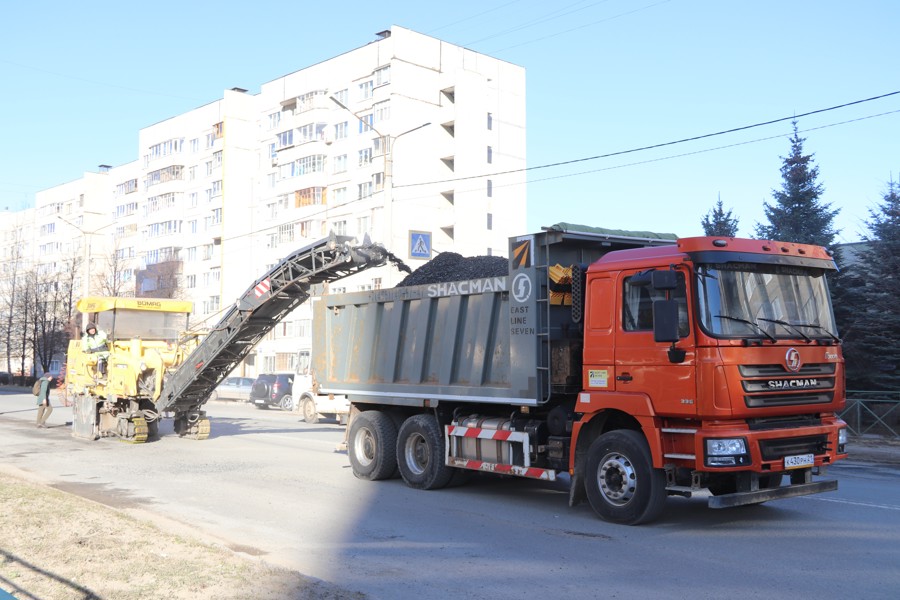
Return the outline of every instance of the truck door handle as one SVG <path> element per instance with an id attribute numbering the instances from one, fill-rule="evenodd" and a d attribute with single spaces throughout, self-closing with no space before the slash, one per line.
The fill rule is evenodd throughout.
<path id="1" fill-rule="evenodd" d="M 627 382 L 633 380 L 633 377 L 628 373 L 623 373 L 622 375 L 616 376 L 616 380 L 618 381 Z"/>

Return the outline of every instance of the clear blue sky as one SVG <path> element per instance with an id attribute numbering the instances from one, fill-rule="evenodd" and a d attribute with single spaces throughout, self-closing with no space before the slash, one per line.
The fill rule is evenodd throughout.
<path id="1" fill-rule="evenodd" d="M 892 0 L 755 0 L 598 0 L 548 2 L 544 0 L 427 2 L 416 1 L 260 3 L 196 0 L 32 2 L 3 2 L 0 11 L 0 210 L 33 206 L 34 192 L 77 179 L 100 164 L 118 165 L 138 159 L 138 129 L 220 98 L 224 90 L 236 86 L 257 93 L 261 84 L 373 41 L 375 33 L 396 24 L 526 67 L 529 168 L 599 156 L 791 116 L 900 90 L 899 2 Z M 762 204 L 780 184 L 781 157 L 789 152 L 790 121 L 652 150 L 530 171 L 528 189 L 528 223 L 531 230 L 560 221 L 698 236 L 702 217 L 720 197 L 740 220 L 740 235 L 749 235 L 763 218 Z M 799 122 L 807 153 L 814 153 L 826 201 L 839 209 L 840 241 L 857 241 L 889 178 L 900 179 L 900 94 L 896 96 L 802 118 Z"/>

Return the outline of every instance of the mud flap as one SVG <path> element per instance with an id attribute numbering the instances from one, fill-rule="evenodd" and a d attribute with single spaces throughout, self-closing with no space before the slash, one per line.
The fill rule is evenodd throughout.
<path id="1" fill-rule="evenodd" d="M 99 437 L 97 431 L 97 411 L 96 400 L 92 396 L 85 394 L 78 394 L 74 396 L 73 409 L 72 436 L 90 440 L 95 440 Z"/>

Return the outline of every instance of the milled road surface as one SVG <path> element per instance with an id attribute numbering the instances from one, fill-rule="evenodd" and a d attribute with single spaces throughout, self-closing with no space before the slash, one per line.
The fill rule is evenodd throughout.
<path id="1" fill-rule="evenodd" d="M 554 484 L 483 476 L 462 487 L 431 492 L 408 489 L 400 480 L 373 483 L 354 479 L 345 454 L 334 451 L 344 432 L 336 423 L 305 424 L 294 414 L 224 403 L 207 404 L 213 423 L 211 439 L 201 442 L 177 438 L 169 421 L 162 426 L 163 439 L 142 445 L 127 445 L 111 439 L 89 442 L 73 439 L 64 423 L 71 420 L 70 409 L 57 407 L 48 430 L 34 429 L 33 396 L 0 396 L 0 459 L 5 467 L 27 471 L 52 485 L 131 512 L 150 511 L 204 531 L 237 550 L 379 599 L 507 598 L 511 597 L 620 598 L 807 598 L 840 597 L 893 598 L 900 587 L 900 470 L 893 466 L 851 460 L 832 468 L 829 474 L 841 481 L 838 492 L 722 511 L 708 510 L 704 497 L 669 499 L 664 517 L 654 524 L 632 528 L 600 522 L 586 505 L 568 508 L 565 481 Z"/>

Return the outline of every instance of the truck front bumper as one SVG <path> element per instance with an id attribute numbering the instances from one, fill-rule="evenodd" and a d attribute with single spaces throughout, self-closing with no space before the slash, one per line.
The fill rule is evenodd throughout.
<path id="1" fill-rule="evenodd" d="M 713 508 L 726 508 L 760 503 L 772 500 L 802 496 L 837 490 L 839 483 L 835 480 L 825 480 L 817 482 L 804 483 L 775 488 L 763 489 L 754 491 L 738 492 L 716 496 L 711 496 L 708 501 L 708 507 Z"/>

